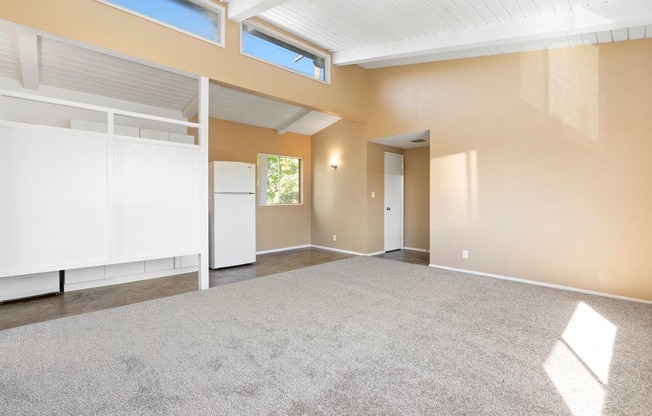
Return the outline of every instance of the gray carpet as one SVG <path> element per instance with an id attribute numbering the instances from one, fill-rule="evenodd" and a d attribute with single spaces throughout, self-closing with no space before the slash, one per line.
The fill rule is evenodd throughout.
<path id="1" fill-rule="evenodd" d="M 5 415 L 228 415 L 319 415 L 323 414 L 442 415 L 473 414 L 510 415 L 617 415 L 652 414 L 652 306 L 472 276 L 380 259 L 358 257 L 193 293 L 7 330 L 0 332 L 0 414 Z"/>

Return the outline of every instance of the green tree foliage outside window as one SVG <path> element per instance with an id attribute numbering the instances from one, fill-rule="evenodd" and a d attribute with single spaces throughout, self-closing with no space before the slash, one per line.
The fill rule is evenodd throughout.
<path id="1" fill-rule="evenodd" d="M 265 157 L 267 161 L 267 178 L 266 201 L 268 205 L 291 204 L 297 204 L 301 203 L 300 185 L 301 165 L 301 160 L 297 158 L 272 155 L 261 155 L 261 157 Z M 261 174 L 261 181 L 263 179 Z"/>

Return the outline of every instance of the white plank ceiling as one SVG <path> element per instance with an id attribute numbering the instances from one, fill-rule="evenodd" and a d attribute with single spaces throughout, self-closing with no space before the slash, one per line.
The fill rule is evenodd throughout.
<path id="1" fill-rule="evenodd" d="M 17 39 L 12 29 L 6 27 L 0 26 L 0 76 L 13 79 L 20 80 L 21 76 L 19 53 Z"/>
<path id="2" fill-rule="evenodd" d="M 476 48 L 465 50 L 434 54 L 428 54 L 414 57 L 393 59 L 366 63 L 362 65 L 369 69 L 420 63 L 479 57 L 521 52 L 586 45 L 610 43 L 614 42 L 647 38 L 652 38 L 652 25 L 609 31 L 595 32 L 578 35 L 561 36 L 549 39 L 528 41 Z"/>
<path id="3" fill-rule="evenodd" d="M 117 99 L 182 112 L 191 107 L 196 98 L 198 87 L 197 78 L 98 51 L 51 38 L 38 36 L 38 57 L 29 60 L 34 65 L 34 73 L 38 73 L 38 83 L 41 85 Z M 312 135 L 340 119 L 329 115 L 253 94 L 211 84 L 209 107 L 210 115 L 216 118 L 278 130 L 279 133 L 290 132 L 307 135 Z M 22 82 L 22 69 L 18 29 L 0 24 L 0 77 Z M 191 109 L 188 117 L 197 113 Z"/>
<path id="4" fill-rule="evenodd" d="M 652 1 L 648 0 L 322 0 L 229 0 L 229 7 L 237 8 L 242 16 L 254 15 L 270 23 L 334 53 L 334 63 L 340 65 L 359 64 L 367 68 L 372 68 L 509 53 L 541 49 L 611 42 L 652 37 Z"/>

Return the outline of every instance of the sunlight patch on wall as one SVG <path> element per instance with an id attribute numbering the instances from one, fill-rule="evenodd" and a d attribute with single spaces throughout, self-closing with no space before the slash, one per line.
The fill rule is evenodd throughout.
<path id="1" fill-rule="evenodd" d="M 617 327 L 582 301 L 580 301 L 562 336 L 562 340 L 558 341 L 543 366 L 545 371 L 571 412 L 575 416 L 587 415 L 600 416 L 603 410 Z"/>
<path id="2" fill-rule="evenodd" d="M 478 221 L 478 157 L 476 150 L 431 159 L 430 173 L 431 171 L 431 195 L 435 195 L 436 199 L 433 203 L 433 215 L 431 219 L 431 226 L 435 229 L 450 229 L 476 225 Z"/>
<path id="3" fill-rule="evenodd" d="M 549 53 L 549 113 L 565 124 L 594 141 L 599 141 L 599 49 L 595 47 L 583 47 Z"/>

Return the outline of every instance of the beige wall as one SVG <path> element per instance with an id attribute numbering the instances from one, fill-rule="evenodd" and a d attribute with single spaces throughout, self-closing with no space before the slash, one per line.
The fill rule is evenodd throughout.
<path id="1" fill-rule="evenodd" d="M 376 253 L 384 251 L 384 217 L 385 213 L 384 190 L 384 158 L 385 152 L 394 153 L 403 155 L 405 150 L 375 143 L 367 143 L 367 224 L 367 248 L 366 253 Z M 376 197 L 371 197 L 373 191 Z"/>
<path id="2" fill-rule="evenodd" d="M 226 20 L 226 48 L 220 47 L 149 21 L 94 0 L 0 0 L 0 18 L 74 40 L 207 77 L 222 83 L 339 115 L 362 122 L 365 118 L 366 92 L 366 71 L 358 66 L 338 67 L 332 66 L 332 85 L 325 84 L 240 54 L 240 41 L 239 24 Z"/>
<path id="3" fill-rule="evenodd" d="M 405 149 L 404 170 L 405 177 L 404 208 L 405 221 L 404 246 L 406 247 L 429 250 L 429 184 L 430 180 L 429 167 L 429 157 L 430 151 L 429 147 L 419 147 L 421 148 Z"/>
<path id="4" fill-rule="evenodd" d="M 311 146 L 310 137 L 291 133 L 278 136 L 274 130 L 210 118 L 210 137 L 209 156 L 210 160 L 238 161 L 250 163 L 257 163 L 257 153 L 265 153 L 299 157 L 303 158 L 303 204 L 292 206 L 258 206 L 256 211 L 257 221 L 257 251 L 261 251 L 306 245 L 311 244 L 311 209 L 312 203 L 311 180 Z"/>
<path id="5" fill-rule="evenodd" d="M 342 120 L 312 137 L 313 187 L 316 191 L 313 196 L 312 233 L 312 244 L 357 252 L 365 253 L 367 244 L 366 224 L 367 220 L 366 153 L 366 142 L 364 138 L 364 125 L 346 120 Z M 331 170 L 329 160 L 335 157 L 340 161 L 337 170 Z M 337 235 L 337 241 L 333 241 L 333 235 Z"/>
<path id="6" fill-rule="evenodd" d="M 367 137 L 376 137 L 421 129 L 431 129 L 430 172 L 430 250 L 433 264 L 516 277 L 637 298 L 652 300 L 652 173 L 650 132 L 652 128 L 652 39 L 609 44 L 373 70 L 369 72 L 369 117 Z M 463 248 L 471 251 L 468 261 L 461 258 Z"/>

